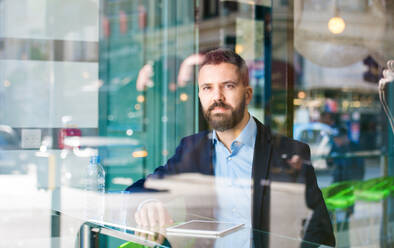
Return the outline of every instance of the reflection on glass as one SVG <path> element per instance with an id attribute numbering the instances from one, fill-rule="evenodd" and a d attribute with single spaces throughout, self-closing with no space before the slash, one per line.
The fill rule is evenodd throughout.
<path id="1" fill-rule="evenodd" d="M 91 226 L 91 233 L 105 241 L 103 246 L 117 247 L 126 241 L 146 245 L 219 247 L 246 246 L 252 242 L 268 244 L 272 247 L 292 247 L 307 246 L 315 226 L 330 227 L 315 220 L 332 221 L 337 247 L 361 246 L 393 247 L 393 133 L 381 108 L 378 83 L 383 77 L 387 111 L 393 109 L 392 79 L 388 74 L 388 61 L 393 59 L 393 5 L 390 0 L 368 1 L 349 1 L 300 0 L 292 1 L 240 0 L 236 1 L 208 0 L 164 1 L 140 0 L 104 1 L 90 0 L 66 1 L 28 0 L 17 1 L 1 0 L 0 5 L 0 189 L 0 227 L 3 245 L 70 247 L 75 245 L 79 231 Z M 148 179 L 146 183 L 149 193 L 131 194 L 123 191 L 127 186 L 137 183 L 174 155 L 183 138 L 213 126 L 204 119 L 204 103 L 199 101 L 198 75 L 206 53 L 220 47 L 235 51 L 245 59 L 253 95 L 248 106 L 249 113 L 272 130 L 272 138 L 279 133 L 308 144 L 312 155 L 302 146 L 291 146 L 292 153 L 273 148 L 269 177 L 256 180 L 246 177 L 241 169 L 229 179 L 222 170 L 222 181 L 213 176 L 215 169 L 203 171 L 210 176 L 184 174 L 162 180 Z M 134 214 L 142 202 L 149 201 L 152 208 L 165 207 L 174 222 L 196 219 L 241 221 L 253 227 L 253 222 L 248 216 L 257 214 L 248 198 L 262 189 L 269 191 L 269 202 L 263 204 L 260 213 L 270 233 L 248 227 L 214 240 L 186 237 L 168 238 L 161 230 L 139 229 Z M 84 181 L 92 149 L 98 149 L 105 172 L 105 197 L 91 194 L 93 204 L 85 204 Z M 320 218 L 319 207 L 322 199 L 316 185 L 320 186 L 330 217 Z M 189 166 L 207 159 L 208 152 L 201 156 L 189 156 L 184 164 Z M 98 213 L 104 218 L 89 221 L 89 214 Z M 334 27 L 328 23 L 334 18 L 342 18 Z M 217 72 L 208 77 L 214 81 Z M 248 192 L 251 185 L 258 188 Z M 259 156 L 270 153 L 264 150 Z M 279 145 L 281 140 L 272 139 Z"/>
<path id="2" fill-rule="evenodd" d="M 198 73 L 199 97 L 205 118 L 213 130 L 205 131 L 183 138 L 175 153 L 163 166 L 157 167 L 151 175 L 134 183 L 126 189 L 133 194 L 144 193 L 148 199 L 140 203 L 134 215 L 136 223 L 142 228 L 162 228 L 170 225 L 174 222 L 194 220 L 213 220 L 225 223 L 243 224 L 245 229 L 227 237 L 210 242 L 206 246 L 228 247 L 235 244 L 239 247 L 291 245 L 293 243 L 282 239 L 279 243 L 269 235 L 257 234 L 253 230 L 260 230 L 267 233 L 278 234 L 305 240 L 305 245 L 310 242 L 334 246 L 335 240 L 329 216 L 315 177 L 314 170 L 310 163 L 309 149 L 307 145 L 278 135 L 271 134 L 271 130 L 248 113 L 248 106 L 253 97 L 253 92 L 249 84 L 249 73 L 245 61 L 230 49 L 216 49 L 206 53 Z M 155 193 L 157 197 L 161 191 L 173 198 L 183 201 L 183 217 L 175 213 L 168 204 L 168 199 L 149 197 L 149 193 Z"/>

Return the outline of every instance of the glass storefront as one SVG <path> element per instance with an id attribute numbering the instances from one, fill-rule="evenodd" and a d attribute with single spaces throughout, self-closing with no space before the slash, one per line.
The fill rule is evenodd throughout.
<path id="1" fill-rule="evenodd" d="M 0 231 L 5 239 L 0 246 L 65 247 L 136 247 L 134 243 L 150 246 L 177 247 L 261 247 L 306 247 L 329 243 L 317 239 L 313 229 L 318 213 L 307 185 L 316 178 L 327 208 L 337 247 L 392 247 L 394 243 L 393 187 L 394 183 L 394 131 L 382 106 L 382 95 L 390 112 L 394 113 L 393 69 L 387 63 L 394 58 L 394 4 L 388 0 L 293 0 L 81 0 L 77 1 L 41 0 L 0 1 Z M 282 154 L 274 149 L 273 154 L 278 153 L 279 159 L 268 162 L 271 175 L 257 183 L 255 178 L 239 188 L 230 182 L 222 191 L 217 189 L 218 178 L 208 173 L 182 174 L 167 181 L 153 181 L 144 185 L 150 190 L 137 193 L 124 191 L 128 186 L 136 184 L 173 156 L 184 137 L 209 129 L 199 98 L 199 69 L 207 54 L 216 48 L 226 48 L 236 52 L 244 59 L 249 72 L 249 85 L 254 91 L 248 107 L 248 112 L 275 134 L 289 137 L 309 145 L 311 154 L 304 157 L 299 167 L 291 167 L 293 153 Z M 267 222 L 265 228 L 256 228 L 255 222 L 222 237 L 173 237 L 165 232 L 138 227 L 134 214 L 141 209 L 142 203 L 160 199 L 176 224 L 191 220 L 218 221 L 220 204 L 236 205 L 253 219 L 256 215 L 255 206 L 246 205 L 243 192 L 245 188 L 266 199 L 258 215 Z M 91 173 L 95 173 L 95 185 L 105 181 L 105 192 L 90 192 L 87 187 Z M 259 152 L 264 160 L 269 152 L 264 145 Z M 201 160 L 206 154 L 195 157 L 189 156 L 190 163 Z M 98 174 L 97 163 L 103 167 L 105 175 Z M 385 77 L 385 88 L 378 82 Z"/>

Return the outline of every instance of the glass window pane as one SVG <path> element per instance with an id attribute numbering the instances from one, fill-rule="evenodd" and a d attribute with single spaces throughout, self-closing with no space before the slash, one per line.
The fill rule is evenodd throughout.
<path id="1" fill-rule="evenodd" d="M 0 0 L 0 228 L 6 246 L 69 247 L 79 243 L 95 247 L 130 247 L 136 244 L 161 247 L 297 247 L 325 245 L 342 247 L 361 246 L 393 246 L 392 210 L 394 109 L 393 90 L 393 14 L 394 6 L 390 1 L 258 0 L 65 0 Z M 165 228 L 188 221 L 212 221 L 234 226 L 234 230 L 224 233 L 218 230 L 206 234 L 209 226 L 203 226 L 200 231 L 181 235 Z"/>

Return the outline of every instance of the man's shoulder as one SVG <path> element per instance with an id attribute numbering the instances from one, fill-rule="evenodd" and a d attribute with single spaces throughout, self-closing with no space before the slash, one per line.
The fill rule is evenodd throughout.
<path id="1" fill-rule="evenodd" d="M 270 130 L 270 128 L 258 122 L 257 121 L 257 125 L 260 130 L 259 131 L 260 133 L 265 132 L 267 133 L 268 138 L 272 144 L 274 153 L 277 154 L 281 155 L 286 154 L 290 156 L 294 154 L 298 154 L 299 155 L 305 159 L 310 159 L 310 149 L 308 145 L 304 143 L 286 136 L 281 134 L 275 133 Z"/>
<path id="2" fill-rule="evenodd" d="M 294 146 L 303 147 L 305 148 L 310 147 L 307 144 L 289 137 L 281 134 L 273 134 L 272 136 L 275 144 L 276 143 L 286 144 Z"/>
<path id="3" fill-rule="evenodd" d="M 273 142 L 274 146 L 274 150 L 275 150 L 281 154 L 286 154 L 289 156 L 296 154 L 300 156 L 304 159 L 310 160 L 310 150 L 309 145 L 306 144 L 297 140 L 295 140 L 286 136 L 278 134 L 273 134 L 272 137 Z"/>
<path id="4" fill-rule="evenodd" d="M 212 136 L 212 132 L 208 131 L 200 131 L 202 132 L 198 132 L 198 133 L 183 137 L 181 141 L 181 145 L 195 145 L 203 143 L 207 143 L 206 142 L 211 140 Z"/>
<path id="5" fill-rule="evenodd" d="M 284 135 L 272 132 L 271 129 L 255 119 L 257 126 L 258 129 L 260 129 L 260 132 L 267 132 L 270 140 L 273 142 L 274 146 L 292 146 L 300 148 L 309 150 L 309 146 L 307 144 Z"/>

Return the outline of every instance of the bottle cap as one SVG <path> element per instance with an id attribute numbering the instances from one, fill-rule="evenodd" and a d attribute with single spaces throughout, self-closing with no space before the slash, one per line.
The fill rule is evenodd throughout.
<path id="1" fill-rule="evenodd" d="M 100 156 L 98 155 L 92 155 L 90 158 L 90 163 L 100 163 Z"/>

